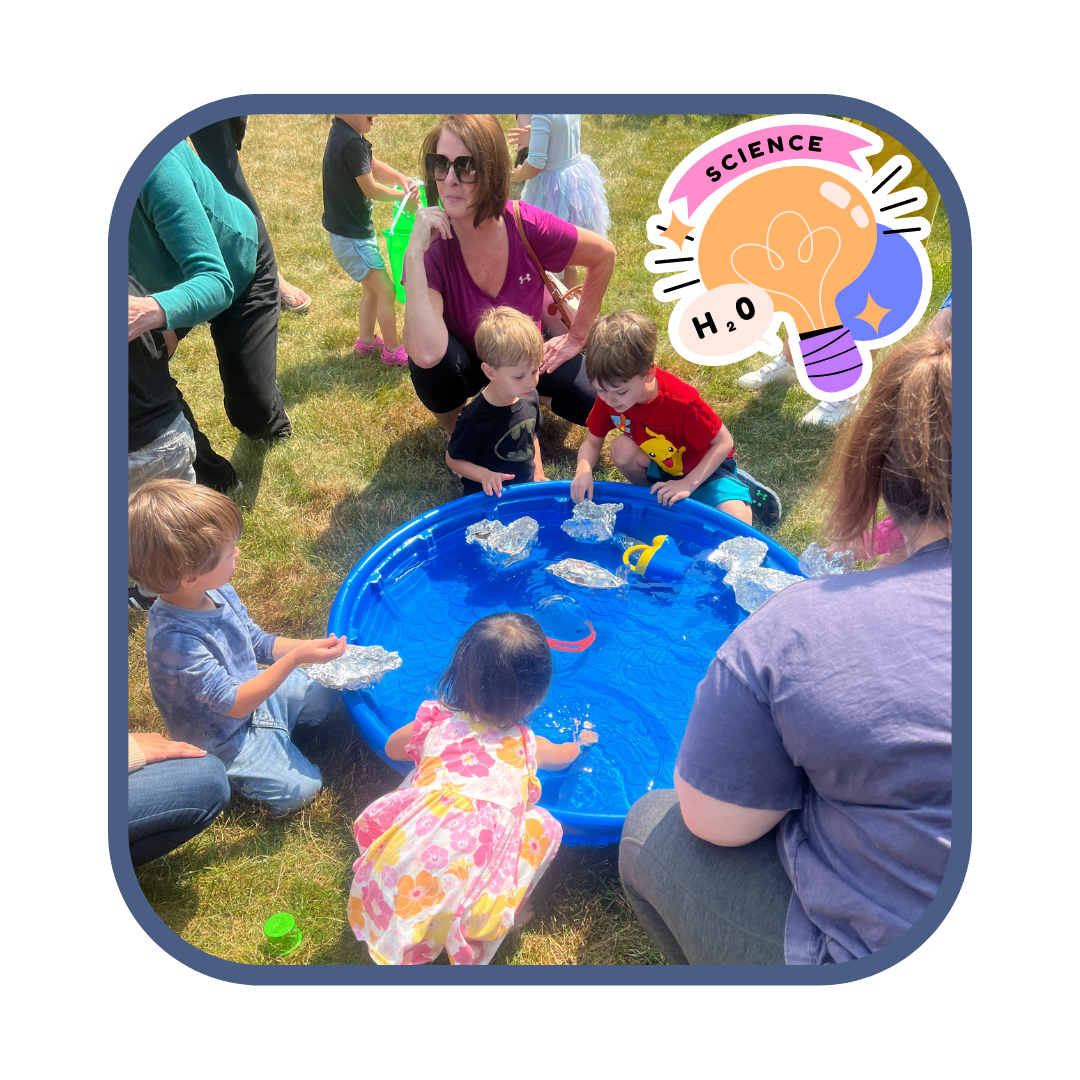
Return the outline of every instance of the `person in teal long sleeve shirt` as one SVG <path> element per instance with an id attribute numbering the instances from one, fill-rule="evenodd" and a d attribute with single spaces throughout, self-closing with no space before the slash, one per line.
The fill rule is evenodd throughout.
<path id="1" fill-rule="evenodd" d="M 151 329 L 177 330 L 180 336 L 196 324 L 209 322 L 223 382 L 225 411 L 232 424 L 251 438 L 284 438 L 292 433 L 276 380 L 278 315 L 280 302 L 276 271 L 259 252 L 256 219 L 249 208 L 226 191 L 186 142 L 174 147 L 151 172 L 136 202 L 129 230 L 129 271 L 151 295 L 129 298 L 129 340 Z M 224 491 L 234 486 L 238 478 L 229 463 L 215 453 L 198 430 L 195 469 L 199 481 Z"/>

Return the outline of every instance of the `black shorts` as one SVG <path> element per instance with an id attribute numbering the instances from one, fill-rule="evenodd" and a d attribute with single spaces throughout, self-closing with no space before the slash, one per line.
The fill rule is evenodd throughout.
<path id="1" fill-rule="evenodd" d="M 482 389 L 489 381 L 482 371 L 480 357 L 468 350 L 453 336 L 448 336 L 447 352 L 438 364 L 431 368 L 420 368 L 409 360 L 409 370 L 417 397 L 428 410 L 436 414 L 453 412 Z M 575 424 L 584 425 L 597 395 L 586 377 L 583 353 L 579 353 L 554 371 L 540 376 L 537 391 L 541 397 L 551 397 L 553 413 Z"/>

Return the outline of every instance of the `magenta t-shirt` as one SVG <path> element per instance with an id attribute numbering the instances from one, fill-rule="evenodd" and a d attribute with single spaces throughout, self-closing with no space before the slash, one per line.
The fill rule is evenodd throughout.
<path id="1" fill-rule="evenodd" d="M 474 335 L 483 313 L 493 307 L 506 305 L 534 318 L 539 328 L 545 293 L 538 272 L 517 231 L 512 206 L 508 200 L 504 217 L 509 241 L 507 273 L 500 292 L 493 298 L 476 286 L 466 267 L 456 235 L 448 241 L 436 236 L 425 255 L 427 285 L 443 296 L 443 316 L 448 332 L 471 352 L 475 352 Z M 565 268 L 577 243 L 578 231 L 576 227 L 537 207 L 519 202 L 523 228 L 541 265 L 550 272 L 559 273 Z"/>

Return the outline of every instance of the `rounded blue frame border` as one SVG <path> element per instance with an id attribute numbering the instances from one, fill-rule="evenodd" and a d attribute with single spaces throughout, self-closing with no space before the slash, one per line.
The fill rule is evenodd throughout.
<path id="1" fill-rule="evenodd" d="M 110 212 L 107 307 L 109 319 L 107 560 L 110 597 L 122 595 L 126 584 L 126 448 L 126 342 L 122 298 L 126 296 L 127 226 L 138 194 L 152 168 L 181 138 L 209 123 L 246 113 L 309 113 L 369 110 L 389 113 L 539 110 L 545 108 L 676 117 L 683 113 L 748 114 L 806 112 L 861 119 L 897 137 L 928 167 L 947 208 L 953 246 L 954 396 L 953 406 L 954 638 L 953 850 L 942 886 L 922 918 L 898 940 L 872 955 L 846 964 L 816 968 L 531 967 L 421 968 L 247 966 L 202 953 L 167 928 L 144 897 L 131 864 L 126 837 L 127 784 L 123 765 L 126 728 L 119 721 L 127 700 L 126 609 L 111 601 L 107 606 L 109 799 L 108 822 L 110 859 L 120 894 L 139 927 L 166 954 L 188 968 L 221 981 L 249 985 L 435 985 L 520 983 L 564 985 L 833 985 L 858 981 L 894 967 L 938 933 L 940 940 L 917 961 L 945 964 L 953 958 L 949 945 L 961 946 L 962 935 L 943 941 L 941 928 L 961 892 L 971 853 L 972 796 L 971 709 L 971 460 L 972 394 L 971 337 L 971 223 L 965 198 L 953 170 L 934 144 L 946 145 L 951 161 L 962 162 L 964 154 L 950 122 L 953 102 L 917 117 L 915 123 L 862 97 L 831 94 L 530 94 L 515 99 L 509 94 L 244 94 L 197 106 L 154 133 L 122 177 Z M 116 926 L 127 935 L 139 933 L 122 915 Z M 147 965 L 164 958 L 155 950 L 142 951 Z M 137 949 L 137 936 L 126 940 Z"/>

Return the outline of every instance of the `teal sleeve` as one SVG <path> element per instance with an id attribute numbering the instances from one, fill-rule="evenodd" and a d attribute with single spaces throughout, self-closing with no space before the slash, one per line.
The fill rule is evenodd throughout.
<path id="1" fill-rule="evenodd" d="M 194 326 L 212 319 L 231 305 L 234 295 L 233 283 L 205 209 L 190 175 L 172 155 L 167 155 L 150 176 L 139 197 L 140 205 L 161 244 L 179 267 L 182 281 L 171 289 L 151 294 L 165 311 L 167 329 Z"/>

